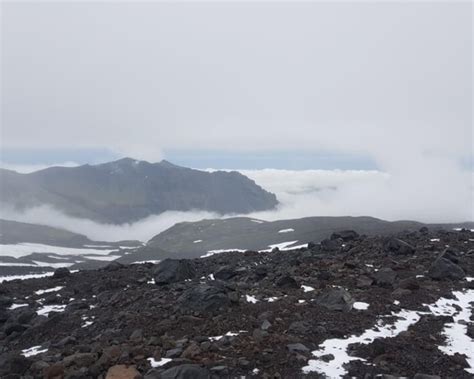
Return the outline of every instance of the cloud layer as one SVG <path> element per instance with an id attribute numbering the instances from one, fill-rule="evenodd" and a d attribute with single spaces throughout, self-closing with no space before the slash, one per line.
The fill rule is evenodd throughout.
<path id="1" fill-rule="evenodd" d="M 266 189 L 275 192 L 281 203 L 277 210 L 253 213 L 247 216 L 267 220 L 287 219 L 311 216 L 325 216 L 368 215 L 390 220 L 409 219 L 428 222 L 456 222 L 474 220 L 473 213 L 474 209 L 473 205 L 474 193 L 471 186 L 461 187 L 455 192 L 451 192 L 450 183 L 444 185 L 436 175 L 429 179 L 424 190 L 416 187 L 413 182 L 403 183 L 397 177 L 376 171 L 366 171 L 316 170 L 296 171 L 269 169 L 265 170 L 241 171 Z M 151 216 L 133 224 L 115 225 L 100 224 L 89 220 L 71 218 L 45 205 L 20 213 L 6 208 L 2 208 L 2 217 L 19 221 L 43 224 L 63 228 L 86 235 L 93 240 L 113 240 L 136 239 L 145 241 L 178 222 L 224 217 L 237 215 L 219 215 L 202 211 L 174 212 L 170 211 L 156 216 Z M 410 178 L 401 177 L 403 181 Z"/>

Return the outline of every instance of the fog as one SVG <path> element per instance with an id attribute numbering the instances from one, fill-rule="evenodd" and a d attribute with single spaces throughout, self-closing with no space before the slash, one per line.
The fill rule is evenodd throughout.
<path id="1" fill-rule="evenodd" d="M 311 216 L 354 216 L 367 215 L 390 220 L 408 219 L 429 222 L 457 222 L 474 220 L 472 216 L 474 193 L 471 187 L 460 187 L 453 194 L 450 183 L 444 185 L 436 175 L 430 178 L 418 173 L 432 190 L 422 191 L 412 182 L 409 186 L 405 185 L 406 176 L 399 177 L 377 171 L 307 170 L 299 171 L 268 169 L 264 170 L 242 170 L 240 171 L 277 196 L 281 204 L 274 210 L 250 214 L 246 216 L 270 221 Z M 4 205 L 1 213 L 3 218 L 19 221 L 42 224 L 62 228 L 85 235 L 94 240 L 115 241 L 129 239 L 147 240 L 178 222 L 215 218 L 231 217 L 239 215 L 219 215 L 214 213 L 199 211 L 180 212 L 170 211 L 158 215 L 152 216 L 131 224 L 115 225 L 101 224 L 94 221 L 69 217 L 46 205 L 20 212 L 9 209 Z M 453 171 L 453 175 L 460 175 L 460 172 Z M 472 174 L 466 174 L 472 178 Z"/>

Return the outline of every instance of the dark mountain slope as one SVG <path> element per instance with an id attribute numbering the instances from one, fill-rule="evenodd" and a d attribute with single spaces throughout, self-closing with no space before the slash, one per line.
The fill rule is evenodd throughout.
<path id="1" fill-rule="evenodd" d="M 350 229 L 354 230 L 360 234 L 372 235 L 390 235 L 405 231 L 419 230 L 424 224 L 413 221 L 399 221 L 391 222 L 371 217 L 313 217 L 269 222 L 242 217 L 179 223 L 152 238 L 147 245 L 136 252 L 119 259 L 128 262 L 133 262 L 133 260 L 160 259 L 172 256 L 177 257 L 196 257 L 201 256 L 212 250 L 232 249 L 253 250 L 267 249 L 270 245 L 293 241 L 293 246 L 311 242 L 319 242 L 334 232 Z M 428 225 L 435 228 L 452 228 L 457 226 L 470 228 L 474 227 L 474 223 L 457 224 Z"/>
<path id="2" fill-rule="evenodd" d="M 72 168 L 54 167 L 28 174 L 20 174 L 7 170 L 0 170 L 0 193 L 2 202 L 20 209 L 47 204 L 72 216 L 91 219 L 97 221 L 117 224 L 136 221 L 145 217 L 171 210 L 179 211 L 204 210 L 222 214 L 231 213 L 245 213 L 274 208 L 277 204 L 276 196 L 258 186 L 255 182 L 236 172 L 205 172 L 177 166 L 165 161 L 153 164 L 128 158 L 95 166 L 87 165 Z"/>

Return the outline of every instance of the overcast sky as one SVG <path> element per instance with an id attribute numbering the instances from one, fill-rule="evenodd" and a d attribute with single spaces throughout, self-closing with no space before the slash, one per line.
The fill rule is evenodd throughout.
<path id="1" fill-rule="evenodd" d="M 45 149 L 84 148 L 105 149 L 142 159 L 159 160 L 167 150 L 277 151 L 319 150 L 373 155 L 380 160 L 388 144 L 407 144 L 418 150 L 438 154 L 469 154 L 471 148 L 472 68 L 472 11 L 470 2 L 411 3 L 407 2 L 335 3 L 166 3 L 50 3 L 2 2 L 2 147 L 10 149 Z"/>
<path id="2" fill-rule="evenodd" d="M 453 195 L 458 199 L 454 205 L 457 215 L 472 215 L 472 151 L 474 143 L 472 129 L 472 2 L 389 2 L 370 2 L 256 3 L 210 3 L 106 2 L 51 3 L 2 2 L 1 44 L 2 102 L 1 127 L 2 161 L 11 163 L 46 164 L 61 162 L 97 162 L 125 156 L 154 161 L 164 158 L 193 167 L 262 169 L 266 168 L 311 169 L 376 169 L 391 174 L 391 191 L 401 195 L 399 200 L 421 201 L 429 194 L 432 203 Z M 382 204 L 390 198 L 380 196 Z"/>

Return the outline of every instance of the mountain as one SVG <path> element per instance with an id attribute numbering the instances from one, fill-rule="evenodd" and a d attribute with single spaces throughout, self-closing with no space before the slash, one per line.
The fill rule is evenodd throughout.
<path id="1" fill-rule="evenodd" d="M 221 214 L 242 213 L 272 209 L 278 204 L 276 196 L 264 190 L 253 181 L 238 172 L 206 172 L 178 166 L 166 161 L 154 164 L 129 158 L 125 158 L 117 161 L 96 165 L 85 165 L 77 167 L 53 167 L 28 174 L 22 174 L 4 169 L 0 170 L 1 195 L 0 199 L 3 203 L 21 210 L 44 204 L 49 205 L 71 216 L 86 218 L 100 222 L 117 224 L 131 222 L 167 211 L 205 210 Z"/>
<path id="2" fill-rule="evenodd" d="M 145 246 L 118 260 L 127 263 L 135 261 L 152 260 L 158 260 L 170 257 L 193 258 L 205 255 L 209 252 L 227 250 L 261 250 L 268 249 L 275 245 L 287 248 L 304 245 L 311 241 L 317 243 L 334 233 L 344 230 L 353 230 L 360 234 L 372 235 L 391 235 L 404 231 L 414 231 L 426 226 L 437 229 L 459 227 L 474 228 L 474 223 L 450 224 L 425 224 L 413 221 L 396 221 L 392 222 L 370 217 L 310 217 L 297 219 L 281 220 L 271 222 L 243 217 L 218 219 L 179 223 L 155 236 Z"/>

